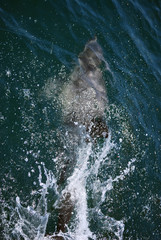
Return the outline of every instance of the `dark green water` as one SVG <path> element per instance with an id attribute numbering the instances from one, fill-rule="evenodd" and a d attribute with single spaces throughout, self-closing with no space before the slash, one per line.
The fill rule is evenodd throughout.
<path id="1" fill-rule="evenodd" d="M 0 171 L 0 239 L 45 239 L 43 235 L 54 234 L 56 229 L 57 217 L 56 205 L 62 189 L 57 190 L 56 186 L 60 165 L 71 153 L 74 147 L 64 135 L 63 142 L 59 138 L 65 131 L 61 118 L 61 109 L 58 99 L 59 94 L 63 85 L 69 78 L 70 73 L 77 62 L 77 56 L 83 49 L 87 41 L 96 35 L 104 53 L 104 57 L 110 67 L 111 72 L 105 70 L 104 77 L 108 94 L 109 106 L 107 113 L 107 120 L 111 133 L 111 139 L 103 146 L 93 147 L 89 155 L 90 146 L 77 146 L 80 151 L 76 156 L 77 161 L 87 162 L 86 175 L 80 175 L 85 181 L 85 185 L 78 185 L 76 190 L 80 195 L 81 206 L 78 206 L 69 226 L 65 239 L 138 239 L 161 240 L 161 159 L 160 155 L 161 145 L 161 2 L 135 0 L 123 1 L 119 0 L 99 1 L 68 0 L 24 1 L 1 1 L 0 5 L 0 136 L 1 140 Z M 37 226 L 42 226 L 42 230 L 38 230 Z"/>

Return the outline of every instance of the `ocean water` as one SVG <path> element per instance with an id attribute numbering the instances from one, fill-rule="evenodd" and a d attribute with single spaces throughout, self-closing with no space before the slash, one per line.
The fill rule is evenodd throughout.
<path id="1" fill-rule="evenodd" d="M 64 239 L 83 240 L 129 239 L 134 240 L 161 240 L 161 93 L 161 2 L 157 0 L 146 1 L 100 0 L 93 1 L 75 0 L 39 0 L 9 1 L 1 0 L 0 7 L 0 134 L 1 141 L 0 170 L 0 240 L 25 240 L 52 239 L 56 232 L 59 207 L 61 196 L 66 190 L 70 193 L 75 204 L 73 213 L 64 233 L 59 233 Z M 87 41 L 96 36 L 103 50 L 104 57 L 109 67 L 103 71 L 109 103 L 106 113 L 107 122 L 110 130 L 109 138 L 99 144 L 82 142 L 78 144 L 71 139 L 61 117 L 61 106 L 59 99 L 62 88 L 70 79 L 70 75 L 78 61 L 78 55 L 84 48 Z M 66 168 L 66 181 L 59 187 L 58 182 L 61 169 L 66 166 L 68 159 L 73 159 L 73 164 Z"/>

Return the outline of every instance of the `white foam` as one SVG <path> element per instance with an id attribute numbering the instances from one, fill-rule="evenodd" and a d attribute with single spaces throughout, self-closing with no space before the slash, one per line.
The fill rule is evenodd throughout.
<path id="1" fill-rule="evenodd" d="M 93 153 L 94 144 L 93 146 L 92 143 L 85 144 L 87 143 L 82 144 L 78 149 L 77 162 L 75 169 L 72 175 L 68 179 L 68 184 L 64 190 L 63 189 L 62 195 L 66 192 L 70 192 L 72 201 L 73 201 L 75 205 L 76 215 L 74 230 L 72 230 L 68 228 L 68 230 L 67 235 L 68 233 L 70 237 L 69 239 L 82 240 L 88 240 L 89 238 L 96 239 L 98 239 L 96 237 L 91 231 L 89 227 L 89 210 L 87 205 L 88 193 L 86 187 L 87 189 L 87 179 L 92 175 L 90 174 L 97 176 L 101 163 L 108 160 L 107 159 L 107 155 L 111 150 L 114 146 L 114 143 L 111 142 L 111 134 L 109 134 L 109 138 L 106 141 L 103 146 L 103 148 L 99 149 L 97 153 L 95 154 L 94 159 L 95 160 L 92 167 L 90 162 L 91 160 L 90 158 Z M 113 219 L 113 220 L 112 224 L 116 226 L 122 223 Z M 64 235 L 65 239 L 68 239 L 67 237 L 68 236 Z M 94 188 L 95 183 L 94 181 L 93 186 Z M 112 221 L 111 219 L 110 222 Z"/>

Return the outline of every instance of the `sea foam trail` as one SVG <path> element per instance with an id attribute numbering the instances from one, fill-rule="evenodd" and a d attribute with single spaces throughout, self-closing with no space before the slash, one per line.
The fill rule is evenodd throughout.
<path id="1" fill-rule="evenodd" d="M 111 134 L 109 134 L 109 138 L 105 142 L 102 148 L 99 148 L 97 153 L 94 154 L 94 150 L 97 145 L 90 143 L 84 143 L 78 148 L 77 161 L 75 168 L 72 175 L 68 179 L 68 183 L 65 189 L 63 190 L 62 195 L 66 193 L 66 192 L 70 192 L 71 196 L 71 200 L 72 200 L 75 206 L 76 215 L 74 223 L 74 227 L 72 231 L 69 227 L 68 232 L 63 234 L 61 232 L 60 235 L 67 239 L 84 240 L 93 239 L 97 239 L 94 233 L 92 233 L 89 227 L 89 211 L 87 203 L 88 199 L 88 192 L 87 179 L 92 175 L 97 176 L 101 163 L 108 160 L 107 155 L 115 145 L 111 141 Z M 111 218 L 107 219 L 106 217 L 106 225 L 109 221 L 109 230 L 112 231 L 115 227 L 116 231 L 117 229 L 116 236 L 120 235 L 118 233 L 120 224 L 124 224 Z M 92 166 L 90 156 L 94 155 L 94 162 Z M 121 237 L 117 239 L 122 239 Z M 110 229 L 110 225 L 112 225 L 111 227 Z"/>
<path id="2" fill-rule="evenodd" d="M 68 178 L 68 184 L 64 191 L 72 193 L 71 194 L 71 199 L 74 203 L 75 201 L 76 213 L 76 224 L 75 228 L 74 239 L 79 240 L 85 240 L 89 238 L 87 237 L 92 237 L 92 233 L 89 228 L 88 217 L 87 197 L 86 186 L 86 180 L 88 176 L 89 172 L 88 171 L 88 163 L 92 150 L 92 145 L 90 142 L 89 144 L 79 149 L 78 153 L 78 157 L 76 166 L 72 176 Z"/>

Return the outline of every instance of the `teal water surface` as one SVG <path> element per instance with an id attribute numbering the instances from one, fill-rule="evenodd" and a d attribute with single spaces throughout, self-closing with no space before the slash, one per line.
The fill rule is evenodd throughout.
<path id="1" fill-rule="evenodd" d="M 81 205 L 77 207 L 66 232 L 65 239 L 142 239 L 157 240 L 161 239 L 161 107 L 161 1 L 141 1 L 103 0 L 91 1 L 75 0 L 5 1 L 0 2 L 0 126 L 1 150 L 0 169 L 0 239 L 46 239 L 55 233 L 57 222 L 57 204 L 64 186 L 57 190 L 57 181 L 62 162 L 65 164 L 67 158 L 73 155 L 77 163 L 88 162 L 85 171 L 79 174 L 85 183 L 76 186 L 76 192 L 83 193 Z M 104 75 L 109 103 L 106 115 L 111 137 L 105 145 L 96 146 L 76 146 L 79 150 L 76 156 L 74 150 L 75 146 L 65 137 L 66 127 L 62 122 L 59 95 L 64 84 L 69 81 L 72 70 L 78 62 L 77 56 L 84 48 L 84 44 L 96 35 L 103 50 L 104 57 L 111 71 L 104 71 Z M 68 178 L 72 175 L 73 169 L 68 169 Z"/>

